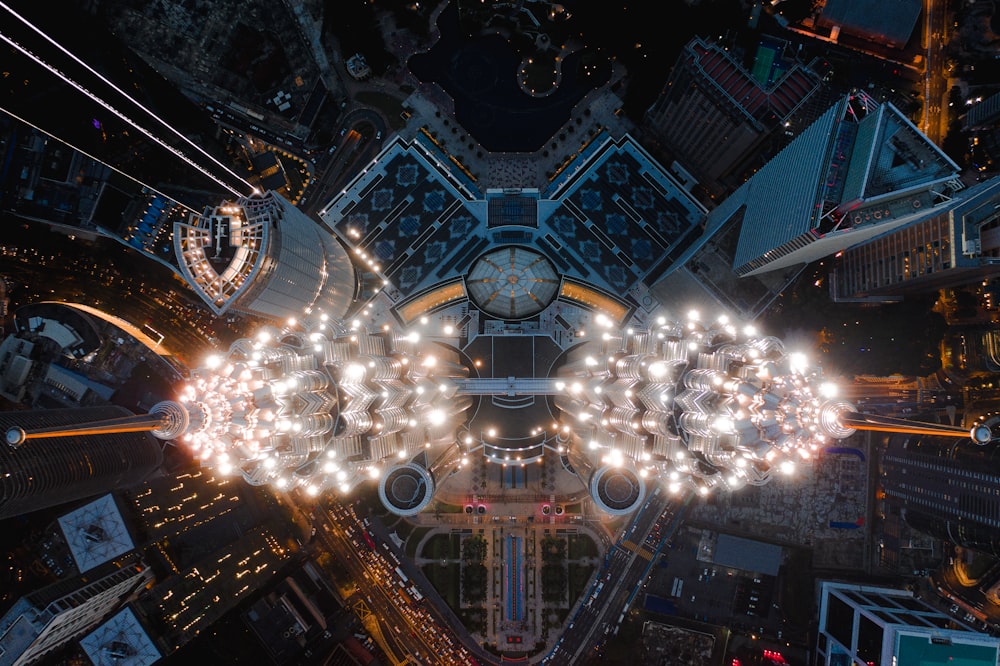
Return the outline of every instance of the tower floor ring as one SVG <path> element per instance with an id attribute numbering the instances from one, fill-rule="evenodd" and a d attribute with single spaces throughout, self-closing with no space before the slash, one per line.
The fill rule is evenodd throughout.
<path id="1" fill-rule="evenodd" d="M 852 404 L 845 401 L 839 400 L 825 403 L 821 406 L 819 421 L 822 432 L 831 437 L 837 439 L 843 439 L 853 434 L 856 430 L 849 426 L 843 424 L 840 420 L 840 415 L 844 413 L 848 413 L 856 411 L 856 407 Z"/>
<path id="2" fill-rule="evenodd" d="M 184 433 L 188 428 L 190 422 L 188 413 L 184 406 L 174 401 L 162 401 L 150 408 L 150 414 L 159 416 L 162 420 L 160 427 L 152 430 L 152 434 L 159 439 L 168 440 L 175 439 Z"/>

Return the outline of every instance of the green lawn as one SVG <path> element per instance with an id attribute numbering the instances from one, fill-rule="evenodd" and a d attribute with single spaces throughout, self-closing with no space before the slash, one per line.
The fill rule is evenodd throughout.
<path id="1" fill-rule="evenodd" d="M 457 614 L 465 626 L 470 632 L 477 633 L 483 633 L 486 629 L 486 614 L 484 610 L 478 609 L 464 609 Z"/>
<path id="2" fill-rule="evenodd" d="M 574 605 L 586 587 L 595 568 L 590 565 L 581 565 L 570 563 L 568 565 L 568 604 L 570 608 Z"/>
<path id="3" fill-rule="evenodd" d="M 407 556 L 412 559 L 416 557 L 416 550 L 420 542 L 426 534 L 430 531 L 431 527 L 418 527 L 413 529 L 409 536 L 406 537 L 405 546 L 405 552 Z"/>
<path id="4" fill-rule="evenodd" d="M 428 539 L 420 556 L 425 558 L 434 560 L 449 559 L 457 559 L 461 557 L 460 535 L 456 534 L 437 534 Z"/>
<path id="5" fill-rule="evenodd" d="M 404 541 L 409 538 L 414 529 L 414 525 L 406 520 L 404 519 L 397 522 L 395 530 L 398 536 Z"/>
<path id="6" fill-rule="evenodd" d="M 379 109 L 385 116 L 390 126 L 395 130 L 401 129 L 405 124 L 401 117 L 401 115 L 404 109 L 400 100 L 390 95 L 383 93 L 366 91 L 359 93 L 356 97 L 356 101 L 362 105 Z"/>
<path id="7" fill-rule="evenodd" d="M 435 502 L 431 510 L 436 513 L 461 513 L 465 510 L 463 506 L 441 502 Z"/>
<path id="8" fill-rule="evenodd" d="M 598 550 L 597 546 L 589 536 L 582 534 L 570 535 L 568 538 L 568 558 L 572 560 L 587 557 L 598 557 Z"/>
<path id="9" fill-rule="evenodd" d="M 442 566 L 438 563 L 423 565 L 422 571 L 441 596 L 452 609 L 458 612 L 460 608 L 459 598 L 460 594 L 460 564 L 453 563 Z"/>

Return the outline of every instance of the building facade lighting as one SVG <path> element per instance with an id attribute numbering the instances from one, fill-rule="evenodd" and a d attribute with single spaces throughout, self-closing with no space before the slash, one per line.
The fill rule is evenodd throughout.
<path id="1" fill-rule="evenodd" d="M 816 450 L 855 431 L 840 424 L 839 415 L 854 411 L 850 404 L 827 397 L 829 391 L 819 369 L 808 364 L 804 355 L 788 353 L 778 338 L 757 336 L 749 327 L 742 333 L 723 319 L 710 323 L 693 311 L 684 322 L 661 317 L 650 330 L 633 329 L 626 335 L 609 329 L 604 336 L 577 349 L 561 371 L 560 386 L 568 386 L 553 398 L 572 434 L 571 460 L 575 468 L 584 470 L 596 503 L 611 513 L 629 513 L 644 496 L 645 484 L 667 481 L 675 492 L 685 487 L 702 493 L 717 488 L 733 490 L 748 485 L 763 485 L 777 471 L 792 473 L 796 460 L 808 459 Z"/>

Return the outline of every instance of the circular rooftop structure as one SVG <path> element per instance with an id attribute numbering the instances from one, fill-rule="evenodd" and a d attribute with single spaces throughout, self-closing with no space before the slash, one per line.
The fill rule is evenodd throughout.
<path id="1" fill-rule="evenodd" d="M 645 494 L 645 485 L 642 479 L 633 470 L 608 466 L 603 466 L 596 471 L 591 480 L 591 495 L 605 512 L 614 515 L 626 515 L 634 510 Z"/>
<path id="2" fill-rule="evenodd" d="M 467 289 L 472 302 L 482 311 L 502 319 L 523 319 L 539 313 L 549 305 L 557 294 L 560 278 L 553 265 L 545 256 L 525 247 L 508 246 L 485 253 L 475 261 L 466 279 Z"/>
<path id="3" fill-rule="evenodd" d="M 388 470 L 379 482 L 378 491 L 381 500 L 384 506 L 394 513 L 401 516 L 411 516 L 417 514 L 429 504 L 433 496 L 434 488 L 434 481 L 429 471 L 417 464 L 411 463 L 397 465 Z"/>

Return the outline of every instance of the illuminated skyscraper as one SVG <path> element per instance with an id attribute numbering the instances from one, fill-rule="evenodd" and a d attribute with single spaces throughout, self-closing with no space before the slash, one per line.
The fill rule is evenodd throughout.
<path id="1" fill-rule="evenodd" d="M 752 328 L 740 331 L 726 321 L 706 323 L 692 316 L 685 324 L 664 319 L 649 331 L 606 332 L 602 340 L 578 348 L 564 369 L 564 392 L 554 399 L 571 434 L 570 458 L 577 470 L 586 470 L 592 496 L 599 506 L 612 513 L 629 513 L 643 499 L 645 478 L 663 478 L 670 490 L 697 489 L 704 493 L 715 487 L 730 489 L 766 483 L 775 469 L 790 473 L 798 462 L 809 459 L 824 442 L 849 436 L 854 430 L 839 423 L 839 415 L 853 410 L 850 404 L 834 399 L 834 387 L 822 384 L 818 369 L 807 367 L 800 355 L 788 355 L 779 339 L 759 336 Z"/>
<path id="2" fill-rule="evenodd" d="M 356 279 L 350 258 L 338 240 L 276 192 L 267 192 L 208 208 L 199 216 L 193 215 L 186 221 L 174 224 L 174 246 L 182 276 L 217 315 L 234 310 L 277 320 L 312 312 L 343 318 L 355 298 Z"/>
<path id="3" fill-rule="evenodd" d="M 642 502 L 647 478 L 664 481 L 670 491 L 728 489 L 767 483 L 773 471 L 789 472 L 829 443 L 861 429 L 947 435 L 989 442 L 990 429 L 941 426 L 859 414 L 798 354 L 787 354 L 780 339 L 758 336 L 751 326 L 741 330 L 724 319 L 703 323 L 693 312 L 685 323 L 661 317 L 653 328 L 617 330 L 609 318 L 596 318 L 608 327 L 598 341 L 573 349 L 556 378 L 470 379 L 455 350 L 388 326 L 370 332 L 357 323 L 348 328 L 326 317 L 261 329 L 256 338 L 236 341 L 227 353 L 209 357 L 175 401 L 159 402 L 150 413 L 82 427 L 96 441 L 105 433 L 147 429 L 160 438 L 181 440 L 201 462 L 223 474 L 240 474 L 248 483 L 300 489 L 312 496 L 328 490 L 348 492 L 365 479 L 378 479 L 380 497 L 387 508 L 402 516 L 422 511 L 434 497 L 436 478 L 467 461 L 467 455 L 478 448 L 489 461 L 523 465 L 539 458 L 547 447 L 567 455 L 599 507 L 612 514 L 627 514 Z M 467 412 L 477 395 L 550 395 L 560 415 L 553 436 L 536 428 L 531 437 L 503 440 L 487 432 L 476 438 L 466 427 Z M 14 422 L 6 433 L 10 446 L 60 433 L 57 427 L 27 432 Z"/>
<path id="4" fill-rule="evenodd" d="M 195 370 L 177 401 L 160 402 L 148 414 L 90 423 L 94 416 L 107 416 L 107 411 L 63 410 L 50 417 L 48 412 L 3 415 L 8 447 L 4 453 L 14 461 L 24 459 L 37 465 L 36 474 L 10 466 L 17 474 L 4 480 L 14 498 L 19 490 L 29 497 L 11 507 L 12 514 L 36 507 L 31 498 L 54 485 L 43 506 L 126 485 L 126 479 L 91 478 L 84 471 L 112 467 L 96 455 L 125 464 L 137 441 L 145 442 L 156 455 L 133 481 L 138 481 L 160 463 L 160 450 L 149 432 L 161 439 L 179 439 L 202 463 L 224 474 L 240 474 L 248 483 L 302 489 L 313 496 L 330 489 L 347 492 L 365 479 L 380 479 L 380 493 L 388 509 L 407 515 L 422 510 L 433 497 L 435 470 L 457 464 L 456 432 L 473 398 L 459 395 L 457 380 L 468 375 L 454 351 L 386 327 L 373 333 L 358 326 L 347 328 L 324 315 L 281 328 L 264 327 L 254 339 L 238 340 L 226 353 L 210 357 L 204 366 Z M 35 478 L 59 480 L 26 494 L 21 486 Z"/>
<path id="5" fill-rule="evenodd" d="M 661 318 L 650 330 L 606 331 L 599 341 L 578 347 L 571 354 L 555 397 L 574 469 L 588 482 L 593 499 L 608 513 L 629 513 L 641 502 L 647 477 L 664 481 L 671 493 L 690 488 L 704 494 L 715 488 L 734 490 L 746 485 L 763 485 L 774 472 L 793 473 L 796 465 L 814 457 L 823 447 L 854 433 L 856 429 L 952 434 L 957 439 L 987 441 L 991 434 L 979 427 L 971 433 L 960 427 L 939 426 L 860 414 L 851 403 L 837 398 L 837 387 L 823 380 L 819 368 L 809 366 L 804 355 L 787 353 L 780 339 L 758 335 L 752 326 L 739 330 L 725 319 L 705 323 L 693 312 L 684 323 Z"/>
<path id="6" fill-rule="evenodd" d="M 346 492 L 366 478 L 386 480 L 389 465 L 402 466 L 424 481 L 420 498 L 397 503 L 383 493 L 389 509 L 412 513 L 429 503 L 433 490 L 431 463 L 411 462 L 416 458 L 427 461 L 446 454 L 471 398 L 456 396 L 456 380 L 468 372 L 447 349 L 392 330 L 370 332 L 358 327 L 346 328 L 323 316 L 316 320 L 280 329 L 263 329 L 254 340 L 236 341 L 227 354 L 210 358 L 205 367 L 196 371 L 180 400 L 190 418 L 180 438 L 199 458 L 225 472 L 236 471 L 253 484 L 273 483 L 281 487 L 301 486 L 312 495 L 331 488 Z M 394 480 L 404 473 L 394 467 Z"/>
<path id="7" fill-rule="evenodd" d="M 0 518 L 10 517 L 126 487 L 139 483 L 159 468 L 162 462 L 162 444 L 147 432 L 116 432 L 97 436 L 80 434 L 56 438 L 30 439 L 20 442 L 9 440 L 0 445 Z M 0 413 L 0 428 L 5 432 L 16 427 L 29 431 L 41 428 L 65 428 L 131 414 L 125 408 L 114 406 L 11 412 Z"/>

